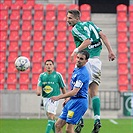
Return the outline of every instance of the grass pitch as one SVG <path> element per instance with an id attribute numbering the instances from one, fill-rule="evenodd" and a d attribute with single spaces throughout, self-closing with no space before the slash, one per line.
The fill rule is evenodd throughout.
<path id="1" fill-rule="evenodd" d="M 47 123 L 47 119 L 0 119 L 0 133 L 45 133 L 45 128 Z M 131 119 L 116 119 L 112 120 L 108 119 L 101 119 L 102 127 L 100 131 L 100 133 L 133 133 L 133 120 Z M 84 127 L 82 131 L 82 133 L 91 133 L 91 131 L 93 127 L 93 120 L 91 119 L 84 119 L 85 126 Z M 62 132 L 65 133 L 65 130 Z"/>

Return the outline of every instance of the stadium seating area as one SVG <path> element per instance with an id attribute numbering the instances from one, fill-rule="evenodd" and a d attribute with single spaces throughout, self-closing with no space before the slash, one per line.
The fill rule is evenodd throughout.
<path id="1" fill-rule="evenodd" d="M 48 4 L 45 8 L 42 4 L 38 4 L 33 0 L 27 0 L 24 4 L 24 0 L 16 0 L 12 2 L 11 0 L 3 0 L 0 4 L 0 9 L 1 13 L 0 20 L 0 30 L 1 34 L 0 41 L 0 65 L 1 69 L 0 74 L 0 90 L 32 90 L 36 89 L 36 85 L 39 74 L 44 71 L 44 61 L 47 59 L 51 59 L 55 61 L 56 70 L 60 72 L 63 76 L 66 84 L 69 84 L 71 74 L 74 67 L 74 63 L 71 63 L 69 57 L 75 47 L 73 39 L 69 28 L 66 23 L 66 13 L 68 9 L 79 9 L 78 5 L 72 4 L 69 6 L 62 4 L 56 6 L 52 4 Z M 124 91 L 128 91 L 129 87 L 133 89 L 133 6 L 118 5 L 117 10 L 117 18 L 118 46 L 118 90 L 122 92 Z M 14 62 L 17 57 L 22 55 L 28 57 L 31 63 L 31 68 L 24 72 L 18 72 L 14 66 Z M 79 7 L 82 13 L 81 20 L 86 21 L 91 20 L 91 9 L 90 5 L 84 4 Z"/>
<path id="2" fill-rule="evenodd" d="M 22 0 L 10 1 L 12 0 L 4 0 L 0 5 L 0 9 L 1 13 L 0 20 L 1 21 L 0 26 L 1 37 L 0 40 L 0 54 L 1 58 L 0 63 L 1 70 L 0 75 L 1 81 L 0 90 L 6 89 L 9 90 L 32 90 L 36 89 L 36 85 L 39 74 L 44 71 L 44 61 L 47 59 L 51 59 L 55 61 L 56 70 L 60 72 L 63 76 L 67 85 L 68 82 L 68 73 L 70 67 L 71 71 L 74 67 L 74 63 L 67 63 L 69 59 L 68 60 L 68 55 L 71 53 L 75 46 L 72 37 L 69 44 L 68 40 L 71 33 L 66 23 L 66 13 L 68 9 L 78 9 L 79 7 L 74 4 L 67 6 L 63 4 L 56 6 L 52 4 L 48 4 L 45 8 L 42 4 L 37 4 L 34 0 L 30 0 L 26 1 Z M 31 63 L 31 68 L 24 72 L 18 72 L 15 67 L 14 64 L 15 59 L 21 55 L 28 57 Z M 85 5 L 80 9 L 83 10 L 82 20 L 90 20 L 90 5 Z M 69 45 L 74 46 L 70 48 Z"/>
<path id="3" fill-rule="evenodd" d="M 122 93 L 124 91 L 128 91 L 128 90 L 130 87 L 133 92 L 133 5 L 128 6 L 130 7 L 125 6 L 127 5 L 121 4 L 117 6 L 117 30 L 118 38 L 117 36 L 118 48 L 118 85 L 119 89 Z"/>

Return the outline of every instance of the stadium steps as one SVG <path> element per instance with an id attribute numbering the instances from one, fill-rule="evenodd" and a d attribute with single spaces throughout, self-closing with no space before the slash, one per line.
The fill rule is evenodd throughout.
<path id="1" fill-rule="evenodd" d="M 100 56 L 102 63 L 102 75 L 101 79 L 100 90 L 111 89 L 115 90 L 119 89 L 117 87 L 117 60 L 113 61 L 114 62 L 109 62 L 108 59 L 108 53 L 105 46 L 103 44 L 103 49 L 101 54 L 101 58 Z M 96 25 L 102 29 L 102 30 L 107 36 L 108 37 L 112 47 L 115 53 L 117 53 L 117 44 L 116 40 L 117 36 L 116 31 L 116 14 L 105 14 L 99 13 L 101 14 L 93 13 L 91 16 L 91 21 L 93 21 Z"/>

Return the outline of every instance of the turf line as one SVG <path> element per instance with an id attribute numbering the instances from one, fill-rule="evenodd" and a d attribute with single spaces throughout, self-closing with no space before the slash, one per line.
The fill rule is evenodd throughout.
<path id="1" fill-rule="evenodd" d="M 118 124 L 118 122 L 117 122 L 112 119 L 110 119 L 110 123 L 111 122 L 114 124 Z"/>

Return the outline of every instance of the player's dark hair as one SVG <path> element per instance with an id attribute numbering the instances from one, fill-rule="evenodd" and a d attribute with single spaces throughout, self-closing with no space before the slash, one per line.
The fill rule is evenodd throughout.
<path id="1" fill-rule="evenodd" d="M 82 50 L 77 53 L 79 53 L 83 55 L 85 55 L 86 59 L 87 60 L 88 60 L 90 55 L 89 54 L 86 50 Z"/>
<path id="2" fill-rule="evenodd" d="M 45 65 L 47 62 L 52 62 L 53 66 L 54 64 L 53 60 L 49 59 L 45 61 Z"/>
<path id="3" fill-rule="evenodd" d="M 67 14 L 68 13 L 73 14 L 77 19 L 77 17 L 80 18 L 80 11 L 75 9 L 76 10 L 68 10 Z"/>

